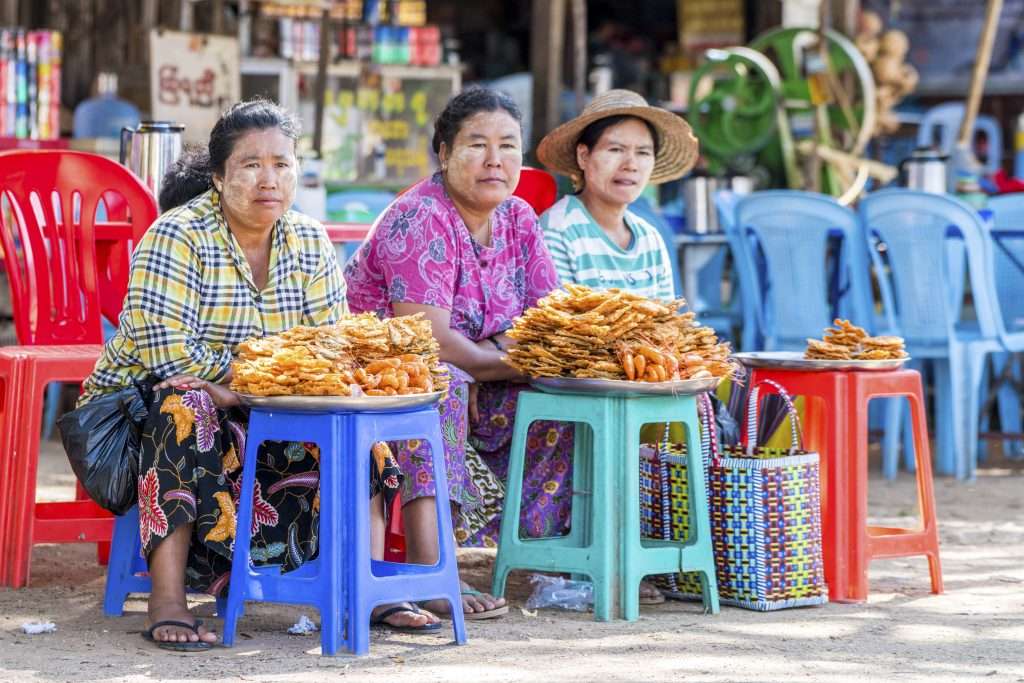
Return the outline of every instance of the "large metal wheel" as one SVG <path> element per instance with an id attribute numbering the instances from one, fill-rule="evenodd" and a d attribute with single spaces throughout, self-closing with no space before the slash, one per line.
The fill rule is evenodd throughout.
<path id="1" fill-rule="evenodd" d="M 811 139 L 817 144 L 856 156 L 862 155 L 875 129 L 876 105 L 874 80 L 869 65 L 854 44 L 841 34 L 830 30 L 826 31 L 828 86 L 833 95 L 823 104 L 815 90 L 815 80 L 807 74 L 816 60 L 821 70 L 818 30 L 809 28 L 781 28 L 762 34 L 750 46 L 765 55 L 776 67 L 781 81 L 781 98 L 789 130 L 796 141 Z M 864 182 L 858 173 L 856 179 L 849 169 L 824 161 L 818 185 L 822 191 L 838 196 L 849 194 L 854 184 Z M 761 163 L 771 169 L 778 185 L 793 185 L 787 177 L 783 142 L 776 138 L 764 147 L 759 157 Z"/>

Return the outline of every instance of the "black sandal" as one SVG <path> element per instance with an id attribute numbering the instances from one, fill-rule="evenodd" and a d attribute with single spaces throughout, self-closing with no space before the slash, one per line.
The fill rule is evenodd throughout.
<path id="1" fill-rule="evenodd" d="M 174 620 L 163 620 L 154 624 L 146 631 L 142 632 L 143 639 L 155 644 L 162 649 L 180 652 L 197 652 L 211 649 L 212 644 L 203 640 L 186 642 L 159 640 L 155 638 L 154 633 L 158 628 L 169 626 L 184 628 L 192 631 L 199 635 L 198 627 L 202 624 L 202 620 L 196 620 L 194 624 L 189 624 L 185 622 Z"/>
<path id="2" fill-rule="evenodd" d="M 407 604 L 403 605 L 397 605 L 385 610 L 375 618 L 371 620 L 371 626 L 382 626 L 397 632 L 412 633 L 431 633 L 436 632 L 441 629 L 442 625 L 440 621 L 431 623 L 424 624 L 420 626 L 403 626 L 395 625 L 385 621 L 388 617 L 403 612 L 408 612 L 416 614 L 423 613 L 413 604 Z"/>

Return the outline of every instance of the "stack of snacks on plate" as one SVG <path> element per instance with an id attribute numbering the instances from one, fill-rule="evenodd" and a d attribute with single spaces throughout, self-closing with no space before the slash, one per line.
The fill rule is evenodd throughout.
<path id="1" fill-rule="evenodd" d="M 712 330 L 694 323 L 694 313 L 677 313 L 685 300 L 661 302 L 616 289 L 594 290 L 584 286 L 569 284 L 545 297 L 516 320 L 508 335 L 519 343 L 508 351 L 510 364 L 532 377 L 571 377 L 654 382 L 731 376 L 738 366 L 729 359 L 730 351 L 728 343 L 720 343 Z"/>
<path id="2" fill-rule="evenodd" d="M 853 325 L 850 321 L 836 318 L 833 327 L 826 328 L 822 340 L 808 338 L 805 358 L 819 360 L 883 360 L 900 359 L 909 357 L 904 348 L 904 339 L 894 336 L 870 337 L 863 328 Z"/>
<path id="3" fill-rule="evenodd" d="M 858 360 L 886 360 L 907 358 L 909 354 L 905 351 L 903 338 L 895 336 L 880 336 L 876 337 L 868 337 L 862 340 L 860 351 L 853 357 Z"/>
<path id="4" fill-rule="evenodd" d="M 371 313 L 344 317 L 337 324 L 318 327 L 299 326 L 277 335 L 246 340 L 238 345 L 233 368 L 232 391 L 255 396 L 302 395 L 311 396 L 345 396 L 358 395 L 381 396 L 423 393 L 447 389 L 447 372 L 439 362 L 439 347 L 432 335 L 430 323 L 420 314 L 381 320 Z"/>

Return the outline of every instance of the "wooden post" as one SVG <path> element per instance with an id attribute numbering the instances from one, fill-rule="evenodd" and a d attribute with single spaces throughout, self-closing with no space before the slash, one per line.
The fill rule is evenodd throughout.
<path id="1" fill-rule="evenodd" d="M 18 0 L 3 0 L 0 6 L 0 25 L 7 26 L 17 26 L 19 22 L 18 10 L 19 4 Z"/>
<path id="2" fill-rule="evenodd" d="M 572 0 L 573 68 L 573 86 L 575 97 L 576 112 L 579 113 L 583 109 L 586 86 L 588 56 L 587 49 L 587 29 L 586 0 Z"/>
<path id="3" fill-rule="evenodd" d="M 224 0 L 212 0 L 211 7 L 212 18 L 211 19 L 211 33 L 221 35 L 224 33 L 225 19 L 225 5 Z"/>
<path id="4" fill-rule="evenodd" d="M 533 149 L 538 141 L 559 123 L 559 102 L 562 85 L 562 59 L 564 43 L 565 10 L 566 0 L 534 0 L 531 4 L 531 46 L 530 63 L 533 76 L 532 138 L 528 148 Z"/>
<path id="5" fill-rule="evenodd" d="M 832 3 L 831 12 L 833 19 L 832 28 L 839 31 L 852 39 L 856 35 L 858 19 L 860 12 L 861 0 L 828 0 Z"/>
<path id="6" fill-rule="evenodd" d="M 992 49 L 997 30 L 998 20 L 1004 0 L 988 0 L 986 10 L 985 21 L 977 50 L 969 93 L 958 138 L 959 147 L 970 149 L 973 136 L 974 127 L 982 96 L 991 58 Z"/>
<path id="7" fill-rule="evenodd" d="M 325 6 L 321 15 L 319 55 L 317 72 L 314 90 L 315 106 L 313 148 L 318 158 L 322 158 L 323 123 L 325 98 L 327 83 L 327 70 L 330 57 L 331 19 L 329 9 Z"/>
<path id="8" fill-rule="evenodd" d="M 96 11 L 95 3 L 85 0 L 61 2 L 60 13 L 51 27 L 62 32 L 64 57 L 61 73 L 61 97 L 62 107 L 72 108 L 80 101 L 90 96 L 92 84 L 97 68 L 94 34 Z M 68 55 L 75 55 L 72 60 Z"/>

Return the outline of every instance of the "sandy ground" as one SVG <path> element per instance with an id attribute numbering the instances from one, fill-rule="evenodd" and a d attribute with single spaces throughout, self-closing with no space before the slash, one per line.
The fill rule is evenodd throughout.
<path id="1" fill-rule="evenodd" d="M 1024 467 L 995 457 L 969 486 L 944 479 L 936 482 L 946 594 L 930 595 L 924 558 L 878 561 L 871 566 L 871 599 L 864 605 L 831 605 L 763 614 L 724 606 L 719 616 L 703 615 L 699 604 L 672 602 L 644 609 L 639 622 L 594 623 L 591 615 L 551 609 L 530 613 L 521 608 L 530 590 L 525 575 L 514 575 L 510 590 L 513 611 L 505 619 L 468 624 L 470 640 L 466 647 L 454 647 L 450 629 L 439 635 L 417 636 L 374 631 L 369 657 L 320 657 L 318 636 L 290 636 L 284 632 L 304 613 L 316 619 L 315 611 L 287 606 L 250 604 L 235 648 L 217 648 L 204 655 L 183 655 L 158 651 L 139 637 L 145 618 L 145 601 L 130 599 L 123 618 L 102 617 L 103 569 L 96 564 L 93 545 L 38 546 L 34 553 L 32 587 L 18 591 L 0 590 L 0 681 L 308 681 L 333 680 L 428 681 L 630 681 L 685 680 L 692 681 L 862 681 L 967 680 L 1024 682 Z M 873 522 L 907 524 L 915 511 L 914 483 L 905 473 L 894 483 L 872 478 L 869 506 Z M 65 496 L 72 479 L 58 444 L 49 443 L 42 458 L 41 497 Z M 467 578 L 480 587 L 488 586 L 493 557 L 477 551 L 460 556 Z M 19 625 L 34 620 L 54 621 L 59 629 L 54 634 L 27 636 Z M 199 600 L 195 611 L 212 618 L 213 603 Z"/>

